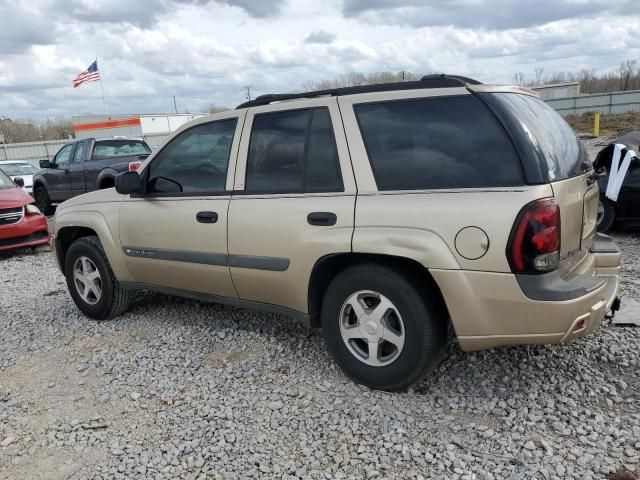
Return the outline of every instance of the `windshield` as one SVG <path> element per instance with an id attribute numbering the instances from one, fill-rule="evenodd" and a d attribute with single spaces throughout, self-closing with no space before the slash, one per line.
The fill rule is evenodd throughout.
<path id="1" fill-rule="evenodd" d="M 537 97 L 514 93 L 496 93 L 495 96 L 512 112 L 532 144 L 544 170 L 548 173 L 548 181 L 556 181 L 580 175 L 588 171 L 592 168 L 582 144 L 573 130 L 557 112 Z"/>
<path id="2" fill-rule="evenodd" d="M 9 188 L 15 187 L 15 185 L 11 178 L 8 176 L 0 169 L 0 189 Z"/>
<path id="3" fill-rule="evenodd" d="M 7 164 L 0 163 L 0 169 L 5 173 L 10 176 L 32 175 L 35 173 L 35 169 L 32 165 L 28 163 L 17 162 L 15 163 L 5 163 Z"/>
<path id="4" fill-rule="evenodd" d="M 95 142 L 92 158 L 106 158 L 132 156 L 147 155 L 151 154 L 151 149 L 144 141 L 138 140 L 103 140 Z"/>

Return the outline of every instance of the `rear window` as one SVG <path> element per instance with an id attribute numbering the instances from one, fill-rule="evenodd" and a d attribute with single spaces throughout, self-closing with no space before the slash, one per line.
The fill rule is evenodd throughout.
<path id="1" fill-rule="evenodd" d="M 151 151 L 150 147 L 145 142 L 138 140 L 104 140 L 95 142 L 92 159 L 119 157 L 145 155 L 149 155 Z"/>
<path id="2" fill-rule="evenodd" d="M 515 93 L 496 93 L 492 95 L 502 103 L 513 115 L 513 119 L 518 122 L 533 147 L 544 172 L 548 174 L 548 180 L 552 182 L 580 175 L 592 169 L 585 150 L 574 131 L 559 114 L 539 98 Z"/>
<path id="3" fill-rule="evenodd" d="M 416 99 L 356 105 L 354 108 L 376 181 L 379 190 L 395 190 L 514 186 L 524 184 L 520 163 L 515 149 L 506 133 L 495 118 L 479 100 L 470 94 L 465 96 Z"/>

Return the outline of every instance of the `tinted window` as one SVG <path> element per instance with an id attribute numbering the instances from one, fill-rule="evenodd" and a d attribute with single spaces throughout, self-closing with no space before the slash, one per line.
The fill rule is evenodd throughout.
<path id="1" fill-rule="evenodd" d="M 77 144 L 76 149 L 74 155 L 74 163 L 78 163 L 82 162 L 84 150 L 85 143 L 83 142 Z"/>
<path id="2" fill-rule="evenodd" d="M 131 156 L 146 155 L 151 153 L 150 147 L 144 142 L 140 140 L 100 140 L 95 143 L 92 156 L 92 159 L 96 159 Z"/>
<path id="3" fill-rule="evenodd" d="M 235 118 L 200 125 L 189 129 L 174 138 L 158 155 L 149 166 L 149 172 L 147 188 L 147 193 L 208 192 L 217 192 L 224 191 L 231 148 L 237 120 Z"/>
<path id="4" fill-rule="evenodd" d="M 537 157 L 543 166 L 543 170 L 548 172 L 548 178 L 551 182 L 579 175 L 588 171 L 592 168 L 585 151 L 573 130 L 556 111 L 539 99 L 531 96 L 512 93 L 499 93 L 493 95 L 513 113 L 514 120 L 520 123 L 536 152 Z"/>
<path id="5" fill-rule="evenodd" d="M 247 191 L 275 192 L 342 191 L 342 185 L 336 144 L 328 109 L 319 108 L 258 114 L 254 117 L 249 149 L 245 187 Z"/>
<path id="6" fill-rule="evenodd" d="M 497 121 L 478 99 L 471 95 L 455 97 L 423 99 L 356 105 L 355 111 L 379 190 L 509 186 L 524 184 L 517 152 L 510 140 Z"/>
<path id="7" fill-rule="evenodd" d="M 64 147 L 58 152 L 58 153 L 55 158 L 55 164 L 69 163 L 71 153 L 73 148 L 73 145 L 68 145 Z"/>

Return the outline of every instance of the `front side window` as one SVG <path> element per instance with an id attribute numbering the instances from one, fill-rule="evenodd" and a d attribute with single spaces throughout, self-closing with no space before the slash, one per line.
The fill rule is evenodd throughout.
<path id="1" fill-rule="evenodd" d="M 354 105 L 355 111 L 377 185 L 379 190 L 409 190 L 478 187 L 497 187 L 522 185 L 524 181 L 519 158 L 514 147 L 506 133 L 480 100 L 471 95 L 418 99 Z"/>
<path id="2" fill-rule="evenodd" d="M 95 160 L 110 158 L 145 155 L 149 155 L 151 151 L 150 147 L 144 141 L 138 140 L 115 139 L 113 140 L 100 140 L 95 142 L 92 157 Z"/>
<path id="3" fill-rule="evenodd" d="M 324 108 L 314 108 L 258 114 L 254 117 L 247 161 L 246 191 L 276 193 L 301 192 L 342 191 L 343 187 L 336 144 L 328 109 Z"/>
<path id="4" fill-rule="evenodd" d="M 146 193 L 176 193 L 221 192 L 225 191 L 227 173 L 232 142 L 236 127 L 237 119 L 233 118 L 204 124 L 189 129 L 176 136 L 158 155 L 149 166 Z"/>
<path id="5" fill-rule="evenodd" d="M 55 158 L 55 163 L 56 165 L 65 164 L 69 163 L 70 158 L 73 147 L 73 145 L 68 145 L 64 147 L 58 152 L 58 153 Z"/>

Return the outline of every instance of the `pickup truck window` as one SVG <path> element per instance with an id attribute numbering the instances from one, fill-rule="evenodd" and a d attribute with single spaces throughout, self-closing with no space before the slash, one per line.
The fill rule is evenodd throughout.
<path id="1" fill-rule="evenodd" d="M 144 141 L 136 140 L 100 140 L 95 142 L 92 155 L 92 160 L 142 155 L 148 155 L 152 152 L 150 148 Z"/>
<path id="2" fill-rule="evenodd" d="M 69 163 L 70 158 L 73 147 L 73 144 L 64 147 L 60 150 L 54 159 L 54 164 L 57 165 L 63 164 L 65 163 Z"/>
<path id="3" fill-rule="evenodd" d="M 237 119 L 234 118 L 198 125 L 183 132 L 172 140 L 155 158 L 149 167 L 149 174 L 146 193 L 174 193 L 221 192 L 225 191 L 227 171 L 233 137 L 236 129 Z"/>
<path id="4" fill-rule="evenodd" d="M 83 155 L 85 144 L 84 142 L 81 142 L 77 144 L 74 156 L 73 162 L 76 163 L 81 163 L 83 158 Z"/>

